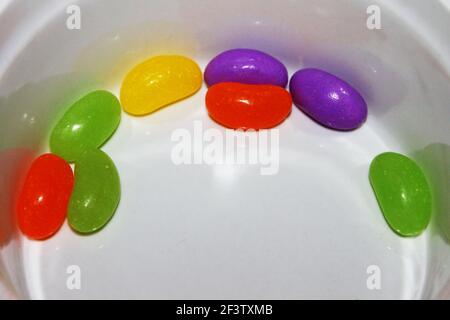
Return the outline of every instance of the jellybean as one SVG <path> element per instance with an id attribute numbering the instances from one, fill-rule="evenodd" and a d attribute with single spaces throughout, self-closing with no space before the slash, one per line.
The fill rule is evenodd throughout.
<path id="1" fill-rule="evenodd" d="M 50 141 L 50 147 L 52 152 L 62 157 L 66 160 L 72 162 L 86 149 L 100 147 L 114 132 L 119 125 L 121 110 L 119 101 L 114 95 L 106 91 L 101 90 L 92 92 L 86 95 L 72 105 L 63 116 L 56 125 L 51 134 Z"/>
<path id="2" fill-rule="evenodd" d="M 181 56 L 156 56 L 138 65 L 131 70 L 125 78 L 122 84 L 120 96 L 121 102 L 125 111 L 133 115 L 143 115 L 151 113 L 163 107 L 192 95 L 199 90 L 202 84 L 202 74 L 198 65 L 191 59 Z"/>
<path id="3" fill-rule="evenodd" d="M 209 88 L 206 97 L 206 104 L 208 112 L 211 118 L 226 127 L 236 129 L 264 129 L 273 127 L 283 122 L 290 113 L 292 108 L 292 102 L 290 94 L 285 90 L 279 86 L 267 85 L 251 85 L 225 82 L 217 84 Z"/>
<path id="4" fill-rule="evenodd" d="M 18 225 L 23 234 L 29 238 L 38 240 L 45 239 L 51 236 L 59 230 L 65 219 L 67 214 L 68 203 L 72 192 L 74 181 L 73 173 L 69 164 L 58 156 L 51 154 L 44 154 L 33 161 L 25 179 L 25 181 L 17 202 L 17 211 Z"/>
<path id="5" fill-rule="evenodd" d="M 91 149 L 85 151 L 77 160 L 75 166 L 75 183 L 73 193 L 69 203 L 68 214 L 69 225 L 76 231 L 80 233 L 91 233 L 99 230 L 112 218 L 118 205 L 120 198 L 120 179 L 116 168 L 110 157 L 100 150 L 96 149 Z"/>
<path id="6" fill-rule="evenodd" d="M 205 70 L 205 82 L 210 86 L 222 82 L 237 82 L 245 84 L 264 84 L 280 86 L 284 88 L 288 81 L 288 73 L 286 67 L 279 61 L 273 57 L 261 51 L 249 49 L 233 49 L 222 53 L 215 57 L 207 66 Z"/>
<path id="7" fill-rule="evenodd" d="M 319 123 L 330 128 L 338 130 L 352 130 L 361 126 L 365 121 L 367 117 L 367 105 L 363 98 L 351 85 L 331 74 L 317 69 L 304 69 L 295 73 L 291 79 L 290 84 L 290 90 L 293 100 L 297 107 Z"/>
<path id="8" fill-rule="evenodd" d="M 432 208 L 431 191 L 426 178 L 420 167 L 412 160 L 405 156 L 395 153 L 389 152 L 378 155 L 371 163 L 369 177 L 372 186 L 379 204 L 386 220 L 390 227 L 399 235 L 407 237 L 420 235 L 426 228 L 430 220 Z"/>

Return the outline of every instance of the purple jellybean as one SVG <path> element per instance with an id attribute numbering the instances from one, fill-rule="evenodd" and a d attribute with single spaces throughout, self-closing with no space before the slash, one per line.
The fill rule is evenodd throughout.
<path id="1" fill-rule="evenodd" d="M 349 84 L 343 80 L 331 74 L 321 70 L 315 69 L 303 69 L 295 73 L 290 80 L 290 91 L 295 105 L 304 112 L 319 123 L 330 128 L 343 131 L 352 130 L 361 126 L 365 121 L 367 117 L 367 105 L 360 93 Z"/>
<path id="2" fill-rule="evenodd" d="M 288 73 L 286 67 L 279 61 L 273 57 L 261 51 L 250 49 L 233 49 L 222 53 L 213 58 L 206 68 L 204 75 L 205 80 L 208 86 L 223 82 L 236 82 L 244 84 L 261 84 L 274 85 L 282 87 L 286 87 L 288 80 Z"/>

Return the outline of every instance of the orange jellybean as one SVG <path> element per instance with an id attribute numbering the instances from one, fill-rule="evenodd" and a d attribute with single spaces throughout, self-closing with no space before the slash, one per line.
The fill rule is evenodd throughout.
<path id="1" fill-rule="evenodd" d="M 226 82 L 211 86 L 208 91 L 206 97 L 206 104 L 209 114 L 212 119 L 228 128 L 239 129 L 252 129 L 256 130 L 272 128 L 285 120 L 292 110 L 292 100 L 289 92 L 278 86 L 270 85 L 254 85 Z"/>
<path id="2" fill-rule="evenodd" d="M 17 215 L 19 228 L 28 238 L 38 240 L 45 239 L 57 232 L 63 223 L 67 214 L 68 203 L 71 195 L 74 183 L 74 176 L 70 166 L 64 159 L 52 154 L 44 154 L 33 161 L 27 175 L 17 203 Z"/>

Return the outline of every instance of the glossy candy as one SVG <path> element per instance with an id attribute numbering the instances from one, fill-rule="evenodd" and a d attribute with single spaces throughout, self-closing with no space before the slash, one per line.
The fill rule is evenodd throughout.
<path id="1" fill-rule="evenodd" d="M 236 129 L 262 129 L 271 128 L 281 123 L 290 114 L 292 107 L 292 101 L 289 93 L 281 87 L 270 85 L 251 85 L 225 82 L 217 84 L 209 88 L 206 97 L 206 104 L 210 117 L 226 127 Z"/>
<path id="2" fill-rule="evenodd" d="M 112 160 L 103 151 L 96 149 L 91 149 L 85 151 L 77 160 L 75 167 L 75 184 L 72 196 L 70 200 L 68 211 L 68 217 L 69 225 L 76 231 L 80 233 L 91 233 L 99 230 L 111 219 L 118 205 L 120 198 L 120 182 L 117 170 Z"/>
<path id="3" fill-rule="evenodd" d="M 288 80 L 288 73 L 286 67 L 279 61 L 273 57 L 261 51 L 249 49 L 233 49 L 222 53 L 215 57 L 207 66 L 205 70 L 205 82 L 210 86 L 222 82 L 236 82 L 246 84 L 261 84 L 274 85 L 282 87 L 286 87 Z"/>
<path id="4" fill-rule="evenodd" d="M 367 106 L 362 96 L 351 85 L 329 73 L 316 69 L 304 69 L 295 73 L 291 79 L 290 84 L 290 90 L 294 103 L 303 111 L 316 121 L 323 125 L 333 129 L 346 131 L 355 129 L 361 126 L 365 121 L 367 117 Z"/>
<path id="5" fill-rule="evenodd" d="M 378 155 L 371 163 L 369 177 L 374 191 L 385 218 L 391 228 L 400 235 L 407 237 L 420 235 L 426 228 L 430 220 L 432 208 L 431 191 L 425 176 L 420 167 L 413 161 L 407 157 L 396 153 L 389 152 Z"/>
<path id="6" fill-rule="evenodd" d="M 120 97 L 122 105 L 125 111 L 133 115 L 143 115 L 151 113 L 163 107 L 192 95 L 199 90 L 202 84 L 202 74 L 198 65 L 191 59 L 181 56 L 156 56 L 134 67 L 127 75 L 122 84 Z"/>
<path id="7" fill-rule="evenodd" d="M 52 154 L 44 154 L 33 161 L 27 175 L 17 203 L 17 211 L 18 225 L 23 234 L 31 239 L 40 240 L 48 238 L 58 231 L 66 218 L 68 205 L 74 182 L 73 172 L 69 164 L 61 158 Z"/>
<path id="8" fill-rule="evenodd" d="M 50 147 L 52 152 L 62 157 L 69 162 L 74 162 L 85 149 L 100 147 L 114 132 L 118 126 L 120 121 L 121 110 L 119 101 L 114 95 L 107 91 L 99 90 L 88 94 L 73 104 L 59 121 L 56 125 L 51 134 L 50 141 Z"/>

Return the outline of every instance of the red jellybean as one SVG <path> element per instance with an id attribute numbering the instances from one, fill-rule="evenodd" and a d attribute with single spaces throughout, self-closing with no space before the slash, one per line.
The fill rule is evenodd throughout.
<path id="1" fill-rule="evenodd" d="M 206 97 L 206 104 L 209 114 L 212 119 L 228 128 L 239 129 L 266 129 L 274 127 L 284 121 L 288 116 L 292 109 L 292 100 L 289 92 L 278 86 L 268 85 L 254 85 L 226 82 L 211 86 L 208 91 Z"/>
<path id="2" fill-rule="evenodd" d="M 70 166 L 64 159 L 52 154 L 44 154 L 33 161 L 27 175 L 17 203 L 17 210 L 18 224 L 20 229 L 24 235 L 31 239 L 39 240 L 48 238 L 58 231 L 64 221 L 67 214 L 68 203 L 71 195 L 74 183 L 74 176 Z"/>

